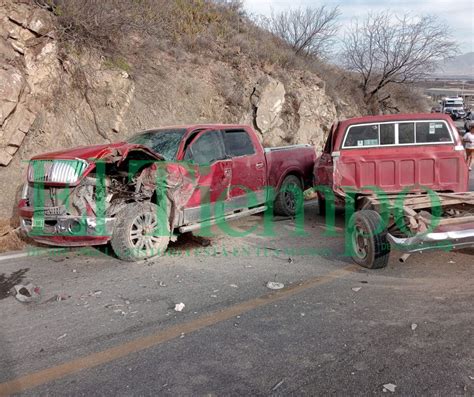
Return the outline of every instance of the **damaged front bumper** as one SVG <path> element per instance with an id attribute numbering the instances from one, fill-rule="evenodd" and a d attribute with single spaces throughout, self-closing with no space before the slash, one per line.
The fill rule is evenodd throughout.
<path id="1" fill-rule="evenodd" d="M 444 231 L 427 233 L 405 238 L 399 238 L 394 236 L 389 233 L 387 235 L 389 241 L 392 246 L 404 252 L 411 253 L 437 249 L 442 250 L 447 250 L 474 247 L 474 228 L 464 230 Z"/>
<path id="2" fill-rule="evenodd" d="M 50 245 L 65 246 L 80 246 L 106 244 L 110 240 L 115 222 L 115 218 L 103 218 L 101 221 L 94 217 L 84 217 L 78 216 L 65 215 L 53 217 L 47 216 L 39 222 L 33 217 L 20 217 L 20 223 L 22 231 L 26 233 L 29 237 L 38 242 Z"/>

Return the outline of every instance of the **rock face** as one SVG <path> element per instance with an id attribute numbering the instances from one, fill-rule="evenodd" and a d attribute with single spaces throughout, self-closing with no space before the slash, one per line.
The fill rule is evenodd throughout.
<path id="1" fill-rule="evenodd" d="M 149 64 L 138 68 L 123 62 L 114 62 L 92 53 L 78 55 L 74 58 L 59 57 L 58 43 L 55 38 L 55 21 L 50 13 L 27 2 L 8 0 L 0 0 L 0 180 L 4 189 L 0 198 L 0 217 L 10 217 L 14 211 L 16 196 L 22 185 L 27 166 L 27 160 L 34 155 L 63 148 L 122 140 L 131 134 L 144 129 L 167 125 L 193 123 L 244 123 L 252 125 L 259 134 L 264 145 L 275 146 L 302 143 L 312 143 L 318 151 L 330 126 L 338 116 L 332 100 L 326 94 L 323 82 L 315 75 L 300 70 L 283 76 L 271 70 L 264 71 L 242 58 L 237 66 L 224 62 L 194 62 L 192 54 L 179 59 L 161 50 L 157 49 L 147 54 Z"/>

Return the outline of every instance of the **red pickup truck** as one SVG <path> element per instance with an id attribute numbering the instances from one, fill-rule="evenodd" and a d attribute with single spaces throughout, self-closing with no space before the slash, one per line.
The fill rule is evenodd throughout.
<path id="1" fill-rule="evenodd" d="M 334 216 L 334 206 L 339 204 L 346 205 L 346 253 L 350 254 L 356 263 L 369 268 L 380 268 L 387 265 L 390 251 L 393 246 L 403 252 L 402 261 L 411 253 L 435 249 L 450 249 L 474 246 L 474 192 L 468 192 L 469 171 L 465 161 L 466 155 L 461 138 L 452 120 L 446 114 L 402 114 L 361 117 L 345 120 L 333 125 L 322 154 L 315 164 L 315 188 L 318 192 L 319 206 L 321 214 Z"/>
<path id="2" fill-rule="evenodd" d="M 31 159 L 28 171 L 28 181 L 25 185 L 19 207 L 22 228 L 37 242 L 61 246 L 76 246 L 104 244 L 110 241 L 113 249 L 119 258 L 132 261 L 164 253 L 173 232 L 184 233 L 224 220 L 229 220 L 265 211 L 270 206 L 278 214 L 289 216 L 295 215 L 301 190 L 312 186 L 315 151 L 309 144 L 264 149 L 251 127 L 240 125 L 191 125 L 150 130 L 137 134 L 125 142 L 82 147 L 40 155 Z"/>

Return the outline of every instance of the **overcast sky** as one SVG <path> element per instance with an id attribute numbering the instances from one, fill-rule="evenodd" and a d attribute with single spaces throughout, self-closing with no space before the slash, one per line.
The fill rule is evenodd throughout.
<path id="1" fill-rule="evenodd" d="M 389 9 L 395 13 L 401 14 L 410 13 L 414 15 L 423 15 L 430 14 L 435 15 L 441 20 L 449 26 L 452 38 L 457 41 L 462 53 L 474 52 L 474 0 L 400 0 L 396 1 L 372 0 L 351 0 L 341 1 L 329 0 L 322 2 L 307 0 L 244 0 L 245 7 L 248 12 L 256 14 L 271 15 L 271 10 L 280 11 L 294 7 L 319 6 L 325 4 L 329 6 L 334 6 L 338 5 L 342 13 L 340 20 L 344 31 L 344 27 L 349 25 L 352 18 L 365 15 L 368 11 L 377 12 Z"/>

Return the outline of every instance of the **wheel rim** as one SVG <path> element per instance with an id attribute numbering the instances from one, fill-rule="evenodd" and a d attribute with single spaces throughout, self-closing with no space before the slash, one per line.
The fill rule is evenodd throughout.
<path id="1" fill-rule="evenodd" d="M 365 259 L 368 254 L 368 250 L 369 242 L 367 237 L 367 233 L 362 226 L 356 224 L 353 231 L 352 235 L 352 239 L 353 251 L 356 256 L 361 259 Z"/>
<path id="2" fill-rule="evenodd" d="M 297 185 L 293 184 L 287 186 L 287 188 L 284 193 L 284 200 L 286 208 L 292 212 L 294 212 L 296 207 L 296 198 L 294 193 L 293 190 L 297 188 Z"/>
<path id="3" fill-rule="evenodd" d="M 129 236 L 132 247 L 140 254 L 146 254 L 150 255 L 155 254 L 160 241 L 160 237 L 154 235 L 158 223 L 156 214 L 147 212 L 136 217 L 132 223 Z"/>

